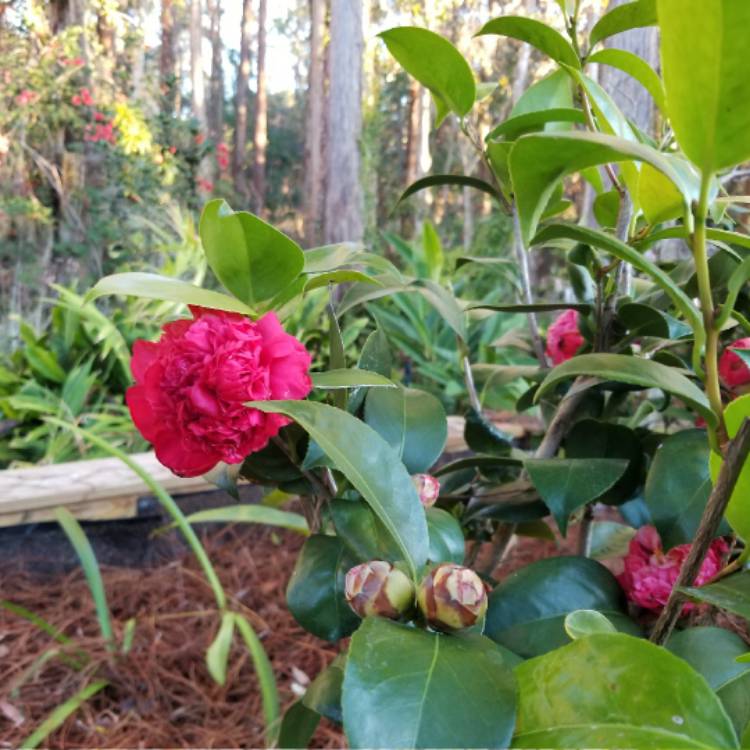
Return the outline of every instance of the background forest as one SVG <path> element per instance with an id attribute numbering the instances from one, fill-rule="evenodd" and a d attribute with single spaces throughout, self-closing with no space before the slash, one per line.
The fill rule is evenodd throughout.
<path id="1" fill-rule="evenodd" d="M 516 102 L 526 86 L 550 73 L 552 63 L 532 47 L 503 37 L 471 38 L 483 19 L 516 12 L 562 26 L 558 4 L 539 0 L 177 0 L 17 0 L 0 6 L 0 465 L 75 458 L 81 447 L 38 417 L 51 413 L 83 420 L 113 442 L 135 450 L 140 446 L 120 397 L 130 378 L 128 352 L 133 339 L 154 333 L 156 323 L 177 312 L 174 305 L 139 302 L 92 304 L 80 295 L 97 278 L 117 270 L 153 271 L 210 285 L 197 236 L 198 209 L 210 197 L 224 197 L 234 209 L 250 209 L 308 247 L 359 240 L 415 275 L 469 288 L 471 297 L 487 302 L 515 302 L 519 294 L 510 217 L 491 209 L 490 197 L 469 187 L 442 186 L 398 204 L 402 189 L 423 175 L 456 173 L 484 177 L 487 168 L 473 144 L 485 137 L 492 123 L 534 107 L 533 100 Z M 464 138 L 453 115 L 434 128 L 435 109 L 428 91 L 406 75 L 376 36 L 381 30 L 406 24 L 423 25 L 450 38 L 473 62 L 483 98 Z M 378 307 L 379 322 L 402 353 L 405 379 L 437 393 L 451 409 L 464 390 L 457 357 L 438 356 L 456 348 L 451 332 L 426 308 L 393 298 Z M 654 115 L 652 99 L 634 79 L 609 66 L 597 73 L 628 115 L 647 133 Z M 523 321 L 502 315 L 473 342 L 473 362 L 529 363 L 528 351 L 489 345 Z M 571 294 L 559 261 L 538 253 L 533 270 L 537 296 Z M 640 29 L 613 36 L 611 44 L 634 51 L 654 66 L 658 57 L 655 29 Z M 570 216 L 592 214 L 594 192 L 582 184 L 573 187 Z M 581 5 L 581 17 L 590 23 L 615 1 L 589 0 Z M 508 407 L 524 389 L 520 386 L 487 398 L 487 406 Z M 465 264 L 465 259 L 490 255 L 505 262 Z M 359 331 L 354 323 L 346 334 L 354 341 Z"/>

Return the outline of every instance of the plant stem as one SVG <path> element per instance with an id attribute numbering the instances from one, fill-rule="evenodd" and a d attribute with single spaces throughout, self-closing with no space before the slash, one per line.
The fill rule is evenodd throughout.
<path id="1" fill-rule="evenodd" d="M 655 643 L 663 645 L 669 637 L 680 615 L 685 595 L 680 588 L 693 585 L 712 542 L 716 535 L 718 528 L 750 450 L 750 419 L 745 418 L 735 437 L 729 444 L 725 460 L 705 508 L 689 554 L 684 562 L 666 605 L 655 625 L 650 640 Z"/>

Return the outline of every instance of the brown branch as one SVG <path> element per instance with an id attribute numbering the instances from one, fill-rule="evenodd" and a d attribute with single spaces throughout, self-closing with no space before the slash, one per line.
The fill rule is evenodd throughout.
<path id="1" fill-rule="evenodd" d="M 729 444 L 725 459 L 718 477 L 705 508 L 690 552 L 683 564 L 668 601 L 653 629 L 650 640 L 657 644 L 664 644 L 669 637 L 680 615 L 686 595 L 678 589 L 693 584 L 711 544 L 716 535 L 721 521 L 750 449 L 750 420 L 746 417 L 735 437 Z"/>

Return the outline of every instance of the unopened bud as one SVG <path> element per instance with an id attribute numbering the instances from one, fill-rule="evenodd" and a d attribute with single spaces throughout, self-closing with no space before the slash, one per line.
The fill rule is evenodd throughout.
<path id="1" fill-rule="evenodd" d="M 350 606 L 360 617 L 375 616 L 397 619 L 414 605 L 414 587 L 410 579 L 402 572 L 386 561 L 374 560 L 356 566 L 348 571 L 345 582 L 345 596 Z"/>
<path id="2" fill-rule="evenodd" d="M 447 563 L 436 567 L 424 578 L 419 587 L 417 597 L 419 606 L 428 624 L 437 630 L 454 631 L 472 626 L 485 614 L 487 607 L 487 594 L 483 582 L 474 571 L 459 565 Z"/>
<path id="3" fill-rule="evenodd" d="M 426 508 L 432 507 L 438 499 L 440 488 L 440 483 L 438 479 L 428 474 L 421 473 L 412 476 L 412 480 L 417 491 L 422 505 Z"/>

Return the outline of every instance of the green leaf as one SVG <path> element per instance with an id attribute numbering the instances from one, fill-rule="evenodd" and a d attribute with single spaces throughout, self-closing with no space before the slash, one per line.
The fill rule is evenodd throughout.
<path id="1" fill-rule="evenodd" d="M 428 549 L 428 534 L 422 506 L 410 477 L 396 453 L 372 428 L 347 413 L 324 404 L 304 401 L 274 401 L 270 402 L 252 402 L 252 406 L 267 412 L 282 413 L 298 422 L 320 446 L 369 504 L 401 549 L 413 577 L 426 560 Z M 368 400 L 376 393 L 390 393 L 396 389 L 373 389 L 368 396 Z"/>
<path id="2" fill-rule="evenodd" d="M 617 557 L 623 557 L 627 554 L 630 542 L 637 532 L 634 528 L 625 524 L 609 521 L 594 521 L 591 525 L 591 530 L 589 548 L 589 556 L 595 560 Z"/>
<path id="3" fill-rule="evenodd" d="M 571 132 L 567 133 L 539 133 L 522 136 L 515 143 L 510 154 L 509 164 L 524 240 L 528 244 L 533 236 L 541 216 L 559 180 L 565 176 L 589 167 L 613 162 L 640 161 L 648 163 L 663 173 L 685 193 L 687 189 L 681 177 L 666 159 L 656 149 L 615 136 L 588 132 Z"/>
<path id="4" fill-rule="evenodd" d="M 705 602 L 717 607 L 727 610 L 750 620 L 750 571 L 743 571 L 710 584 L 698 587 L 686 587 L 681 589 L 693 599 L 701 602 Z"/>
<path id="5" fill-rule="evenodd" d="M 662 71 L 666 91 L 667 111 L 679 145 L 691 161 L 707 175 L 736 165 L 750 158 L 750 80 L 747 74 L 747 30 L 750 25 L 750 4 L 739 0 L 658 0 L 657 7 L 660 31 Z"/>
<path id="6" fill-rule="evenodd" d="M 359 283 L 375 284 L 376 285 L 380 283 L 374 278 L 362 272 L 348 269 L 334 271 L 328 272 L 313 276 L 306 281 L 303 289 L 305 293 L 312 291 L 319 288 L 326 287 L 330 284 Z"/>
<path id="7" fill-rule="evenodd" d="M 486 136 L 485 140 L 489 141 L 502 138 L 509 141 L 515 140 L 526 133 L 542 130 L 549 123 L 568 123 L 585 124 L 585 115 L 581 110 L 569 108 L 553 108 L 534 111 L 511 117 L 495 128 Z"/>
<path id="8" fill-rule="evenodd" d="M 615 34 L 632 29 L 655 25 L 657 21 L 656 0 L 637 0 L 633 2 L 628 2 L 615 7 L 599 19 L 592 29 L 590 36 L 590 46 L 594 47 L 600 41 Z"/>
<path id="9" fill-rule="evenodd" d="M 572 109 L 574 104 L 572 80 L 565 70 L 557 70 L 528 87 L 512 107 L 510 115 L 514 117 L 542 110 L 567 109 Z M 554 123 L 549 123 L 544 130 L 550 130 L 560 128 Z"/>
<path id="10" fill-rule="evenodd" d="M 617 313 L 618 320 L 628 331 L 631 336 L 649 336 L 667 339 L 678 339 L 691 335 L 691 329 L 685 324 L 661 310 L 650 305 L 635 303 L 625 303 L 620 306 Z"/>
<path id="11" fill-rule="evenodd" d="M 59 507 L 55 512 L 56 518 L 74 549 L 83 569 L 95 606 L 97 618 L 102 636 L 107 643 L 109 649 L 114 648 L 114 634 L 112 629 L 110 613 L 100 569 L 93 549 L 86 535 L 78 521 L 67 508 Z"/>
<path id="12" fill-rule="evenodd" d="M 224 685 L 226 681 L 227 664 L 234 634 L 234 627 L 235 623 L 234 614 L 230 612 L 225 612 L 222 617 L 219 629 L 213 641 L 206 652 L 206 662 L 209 673 L 214 681 L 220 685 Z"/>
<path id="13" fill-rule="evenodd" d="M 490 595 L 485 628 L 486 635 L 522 657 L 533 657 L 564 645 L 568 640 L 564 627 L 565 616 L 574 610 L 589 609 L 601 612 L 619 629 L 637 633 L 637 629 L 625 614 L 625 602 L 623 592 L 613 575 L 602 564 L 583 557 L 553 557 L 532 563 L 513 574 L 495 588 Z"/>
<path id="14" fill-rule="evenodd" d="M 721 329 L 731 316 L 738 297 L 750 277 L 750 257 L 746 257 L 732 273 L 727 284 L 727 295 L 716 323 L 716 328 Z"/>
<path id="15" fill-rule="evenodd" d="M 469 176 L 449 174 L 438 174 L 420 178 L 407 187 L 400 197 L 398 203 L 400 203 L 416 193 L 429 188 L 437 186 L 452 185 L 474 188 L 490 195 L 498 201 L 502 201 L 502 197 L 498 190 L 490 184 L 483 180 Z"/>
<path id="16" fill-rule="evenodd" d="M 329 510 L 338 536 L 350 550 L 354 556 L 362 562 L 377 559 L 396 563 L 403 555 L 387 530 L 367 504 L 360 500 L 334 499 L 329 504 Z"/>
<path id="17" fill-rule="evenodd" d="M 639 82 L 651 95 L 659 109 L 665 111 L 665 97 L 663 85 L 658 75 L 648 63 L 637 55 L 626 50 L 611 48 L 607 48 L 596 52 L 587 59 L 587 63 L 594 63 L 605 64 L 619 69 Z"/>
<path id="18" fill-rule="evenodd" d="M 732 528 L 746 543 L 750 542 L 750 461 L 746 460 L 742 468 L 729 503 L 725 512 L 725 517 Z M 729 439 L 733 438 L 737 433 L 744 419 L 750 416 L 750 394 L 746 394 L 733 400 L 724 410 L 724 421 Z M 724 459 L 715 452 L 711 452 L 709 463 L 712 479 L 716 482 Z"/>
<path id="19" fill-rule="evenodd" d="M 470 409 L 465 418 L 464 439 L 470 449 L 478 453 L 499 456 L 508 456 L 511 450 L 512 437 L 505 433 L 474 410 Z"/>
<path id="20" fill-rule="evenodd" d="M 474 310 L 487 310 L 496 312 L 519 313 L 550 312 L 573 309 L 584 314 L 590 313 L 592 308 L 591 304 L 581 303 L 553 302 L 551 303 L 517 304 L 503 305 L 494 305 L 483 304 L 471 305 L 467 307 L 467 311 Z"/>
<path id="21" fill-rule="evenodd" d="M 705 430 L 684 430 L 666 438 L 655 454 L 647 477 L 644 496 L 652 519 L 662 539 L 665 549 L 681 544 L 689 543 L 693 540 L 712 487 L 709 469 L 709 448 Z"/>
<path id="22" fill-rule="evenodd" d="M 253 214 L 241 211 L 235 213 L 224 200 L 218 199 L 207 202 L 203 210 L 199 226 L 199 232 L 208 263 L 219 280 L 238 299 L 251 305 L 270 299 L 287 287 L 302 272 L 304 265 L 304 255 L 300 247 L 287 236 Z"/>
<path id="23" fill-rule="evenodd" d="M 526 459 L 524 466 L 541 497 L 552 513 L 563 536 L 567 534 L 568 519 L 573 512 L 584 505 L 596 500 L 614 485 L 623 475 L 629 464 L 628 460 L 607 458 L 563 459 Z"/>
<path id="24" fill-rule="evenodd" d="M 612 633 L 617 632 L 615 627 L 606 616 L 595 610 L 577 610 L 568 614 L 565 618 L 564 623 L 565 631 L 572 640 L 576 640 L 596 634 L 601 633 Z"/>
<path id="25" fill-rule="evenodd" d="M 87 301 L 106 295 L 129 295 L 152 299 L 163 300 L 185 304 L 252 315 L 253 309 L 237 299 L 215 291 L 203 289 L 187 282 L 150 273 L 127 272 L 107 276 L 99 280 L 89 291 L 86 296 Z"/>
<path id="26" fill-rule="evenodd" d="M 22 350 L 27 361 L 33 372 L 38 376 L 55 383 L 63 383 L 66 377 L 65 371 L 58 362 L 54 354 L 50 351 L 42 346 L 33 344 L 27 344 Z"/>
<path id="27" fill-rule="evenodd" d="M 321 718 L 319 714 L 307 708 L 301 698 L 292 704 L 286 711 L 281 722 L 277 744 L 280 749 L 288 749 L 307 748 L 316 730 Z"/>
<path id="28" fill-rule="evenodd" d="M 287 604 L 296 621 L 304 628 L 318 637 L 330 641 L 336 641 L 351 634 L 357 627 L 359 619 L 347 604 L 344 595 L 345 577 L 347 572 L 358 563 L 338 537 L 315 535 L 307 539 L 299 554 L 287 588 Z"/>
<path id="29" fill-rule="evenodd" d="M 435 127 L 439 126 L 449 111 L 463 118 L 472 108 L 476 95 L 476 87 L 472 70 L 466 60 L 450 42 L 441 36 L 422 28 L 405 26 L 390 29 L 379 34 L 393 56 L 408 73 L 430 90 L 435 101 L 437 112 Z"/>
<path id="30" fill-rule="evenodd" d="M 617 633 L 593 635 L 576 641 L 556 651 L 523 663 L 516 670 L 519 686 L 518 732 L 514 738 L 513 747 L 535 748 L 610 747 L 635 747 L 645 750 L 663 748 L 735 748 L 737 743 L 731 724 L 719 701 L 702 678 L 683 661 L 662 648 L 643 640 Z"/>
<path id="31" fill-rule="evenodd" d="M 599 498 L 599 502 L 617 504 L 629 499 L 642 481 L 643 451 L 639 437 L 634 431 L 623 425 L 604 422 L 591 419 L 580 419 L 570 430 L 565 440 L 565 456 L 570 459 L 623 459 L 627 461 L 628 466 L 621 478 L 603 495 Z"/>
<path id="32" fill-rule="evenodd" d="M 702 415 L 708 424 L 715 425 L 716 419 L 703 392 L 692 382 L 673 368 L 648 360 L 626 355 L 604 353 L 579 355 L 554 368 L 540 385 L 535 395 L 535 402 L 560 382 L 582 375 L 640 386 L 644 388 L 659 388 L 680 398 L 690 407 Z"/>
<path id="33" fill-rule="evenodd" d="M 358 366 L 360 369 L 378 373 L 383 376 L 389 378 L 393 367 L 391 350 L 386 336 L 379 327 L 369 335 L 364 344 L 361 351 Z"/>
<path id="34" fill-rule="evenodd" d="M 439 235 L 431 221 L 425 220 L 423 224 L 422 245 L 425 262 L 428 272 L 428 277 L 435 283 L 439 282 L 445 262 L 445 255 Z"/>
<path id="35" fill-rule="evenodd" d="M 431 394 L 417 389 L 399 387 L 395 389 L 374 389 L 369 393 L 365 402 L 365 422 L 372 428 L 390 445 L 401 458 L 409 473 L 413 474 L 428 471 L 442 453 L 447 439 L 447 420 L 443 406 L 437 398 Z"/>
<path id="36" fill-rule="evenodd" d="M 703 339 L 703 327 L 701 315 L 691 300 L 679 286 L 659 267 L 647 259 L 640 253 L 611 235 L 583 226 L 563 224 L 553 224 L 542 229 L 533 239 L 532 244 L 542 244 L 562 238 L 595 246 L 629 263 L 653 279 L 671 299 L 675 306 L 687 320 L 699 341 Z"/>
<path id="37" fill-rule="evenodd" d="M 505 16 L 488 21 L 476 35 L 478 36 L 492 34 L 510 37 L 530 44 L 556 61 L 570 66 L 574 68 L 580 68 L 580 61 L 570 42 L 558 32 L 543 22 L 530 18 L 518 16 Z"/>
<path id="38" fill-rule="evenodd" d="M 191 524 L 202 523 L 256 523 L 281 527 L 305 535 L 310 534 L 307 522 L 303 516 L 297 513 L 280 510 L 276 508 L 264 505 L 237 504 L 229 506 L 204 510 L 188 515 L 187 519 Z"/>
<path id="39" fill-rule="evenodd" d="M 465 555 L 465 539 L 460 523 L 447 511 L 435 507 L 426 509 L 426 516 L 430 543 L 429 547 L 428 560 L 433 563 L 452 562 L 458 564 L 463 564 Z"/>
<path id="40" fill-rule="evenodd" d="M 490 641 L 480 636 L 460 637 L 433 633 L 391 622 L 381 618 L 367 618 L 352 638 L 343 685 L 343 709 L 344 727 L 350 748 L 396 748 L 509 747 L 515 721 L 515 682 L 512 671 L 502 652 Z"/>
<path id="41" fill-rule="evenodd" d="M 341 706 L 342 685 L 346 660 L 346 654 L 339 654 L 326 669 L 321 672 L 309 686 L 302 700 L 305 706 L 332 721 L 340 724 L 343 720 Z"/>
<path id="42" fill-rule="evenodd" d="M 395 388 L 396 384 L 390 379 L 375 372 L 356 368 L 322 371 L 310 373 L 314 388 L 326 389 L 340 389 L 364 387 L 384 387 Z"/>

